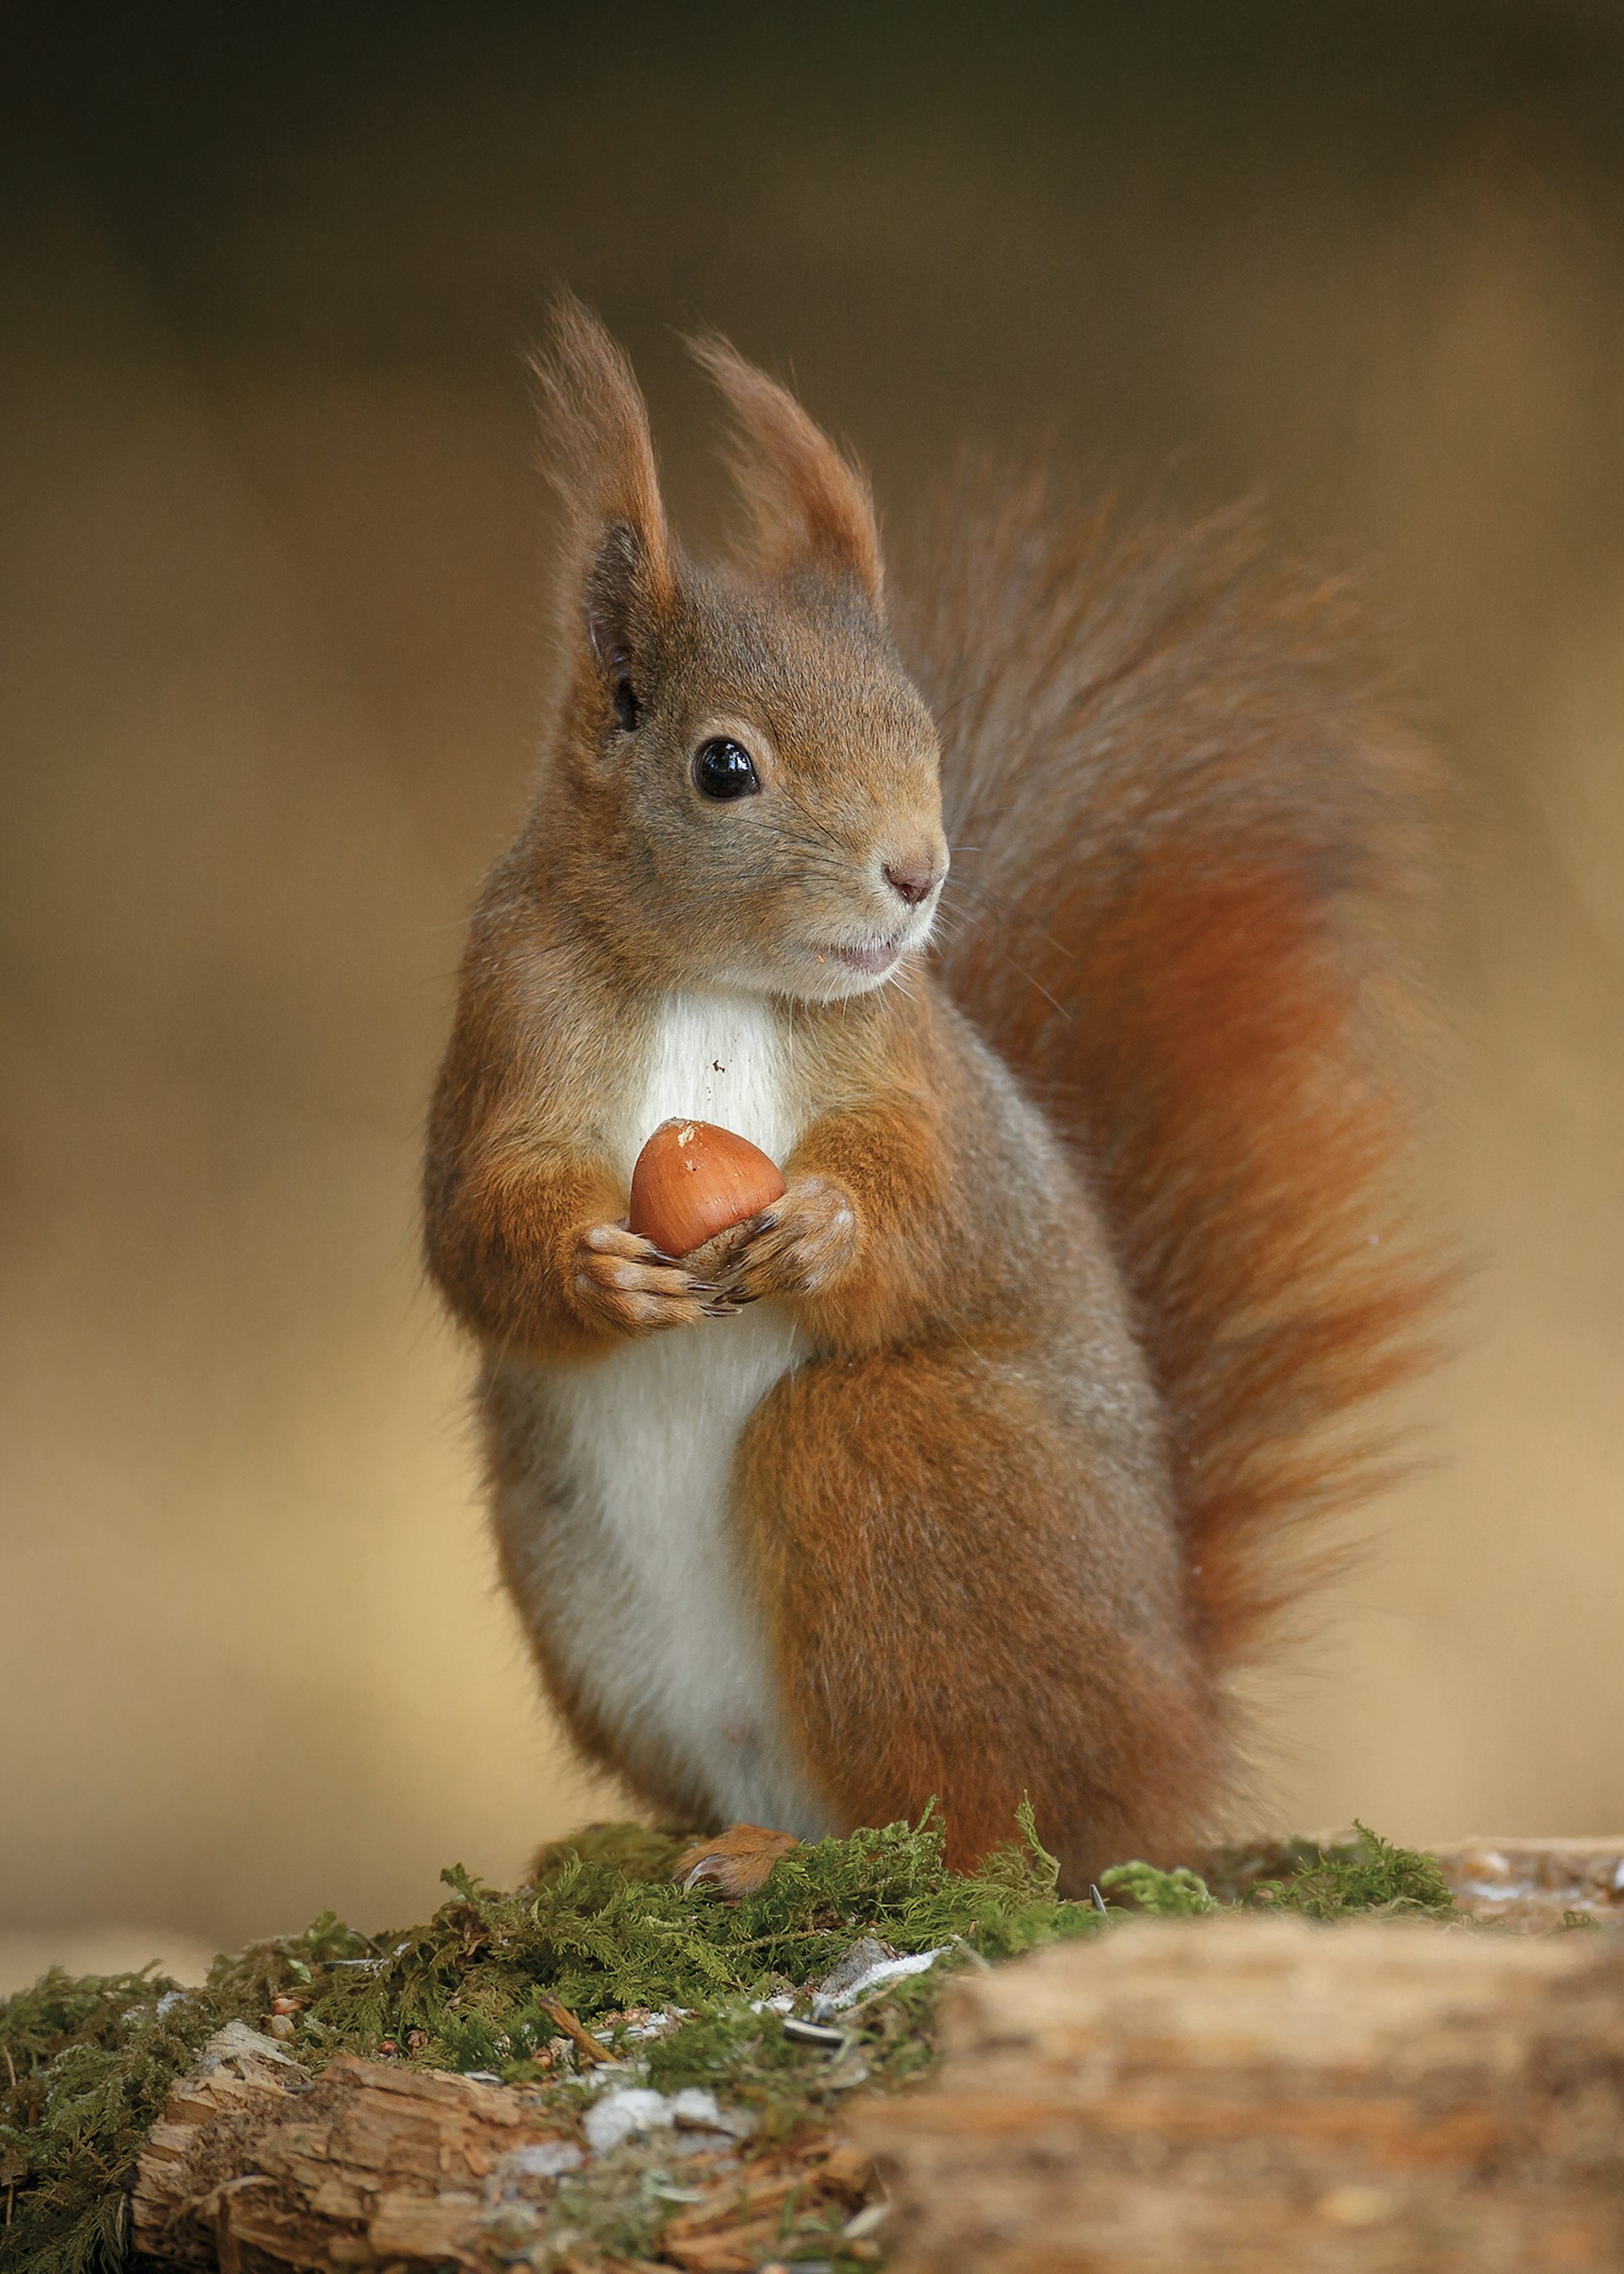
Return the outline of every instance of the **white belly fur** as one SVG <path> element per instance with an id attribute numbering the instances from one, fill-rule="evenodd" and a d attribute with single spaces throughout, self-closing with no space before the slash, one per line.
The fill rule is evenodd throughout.
<path id="1" fill-rule="evenodd" d="M 781 1305 L 762 1302 L 735 1318 L 656 1334 L 590 1366 L 546 1371 L 537 1390 L 561 1438 L 582 1531 L 560 1569 L 536 1572 L 539 1589 L 554 1580 L 554 1637 L 609 1725 L 644 1732 L 708 1788 L 718 1816 L 815 1835 L 830 1828 L 821 1804 L 797 1771 L 783 1728 L 760 1611 L 741 1567 L 730 1513 L 732 1468 L 739 1435 L 750 1413 L 796 1356 L 795 1327 Z M 640 1143 L 662 1120 L 679 1116 L 710 1119 L 747 1137 L 781 1163 L 799 1135 L 787 1079 L 787 1039 L 772 1006 L 752 998 L 680 997 L 667 1004 L 623 1128 L 614 1133 L 627 1178 Z"/>

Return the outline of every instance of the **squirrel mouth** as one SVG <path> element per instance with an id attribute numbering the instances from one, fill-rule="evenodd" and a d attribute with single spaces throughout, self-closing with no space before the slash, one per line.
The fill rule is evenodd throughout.
<path id="1" fill-rule="evenodd" d="M 900 953 L 901 941 L 889 941 L 861 947 L 831 945 L 816 949 L 819 961 L 832 960 L 852 970 L 870 976 L 877 976 L 890 969 Z"/>

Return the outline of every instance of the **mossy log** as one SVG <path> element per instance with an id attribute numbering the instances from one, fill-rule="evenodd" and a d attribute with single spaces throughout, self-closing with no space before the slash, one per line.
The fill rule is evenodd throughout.
<path id="1" fill-rule="evenodd" d="M 943 2063 L 929 2090 L 852 2111 L 856 2144 L 876 2155 L 895 2197 L 896 2274 L 1185 2274 L 1194 2266 L 1219 2274 L 1505 2274 L 1624 2266 L 1624 1950 L 1613 1936 L 1577 1931 L 1541 1941 L 1387 1921 L 1324 1929 L 1293 1920 L 1237 1916 L 1191 1924 L 1146 1922 L 1085 1946 L 1065 1945 L 953 1985 L 942 2013 Z"/>
<path id="2" fill-rule="evenodd" d="M 650 2147 L 655 2163 L 687 2154 L 679 2202 L 645 2255 L 701 2274 L 748 2274 L 778 2241 L 779 2210 L 791 2199 L 837 2226 L 862 2202 L 871 2146 L 891 2159 L 908 2267 L 1151 2274 L 1177 2267 L 1398 2270 L 1624 2265 L 1624 1951 L 1590 1934 L 1530 1941 L 1395 1922 L 1331 1929 L 1258 1914 L 1129 1924 L 977 1975 L 949 1993 L 940 2080 L 913 2097 L 843 2106 L 857 2144 L 845 2147 L 831 2105 L 784 2142 L 706 2163 L 698 2140 Z M 640 2186 L 632 2150 L 598 2157 L 574 2099 L 402 2062 L 336 2055 L 316 2079 L 282 2044 L 234 2020 L 171 2092 L 138 2159 L 130 2238 L 149 2257 L 237 2274 L 497 2263 L 579 2221 L 559 2191 Z M 1624 1914 L 1624 1842 L 1473 1843 L 1439 1858 L 1464 1906 L 1524 1927 Z M 282 2013 L 287 1980 L 261 1968 L 267 2029 L 287 2029 Z M 546 2012 L 601 2063 L 597 2040 L 544 1998 Z M 463 1941 L 485 1917 L 467 1901 L 453 1923 Z M 335 2029 L 331 1999 L 300 2024 Z M 865 2227 L 846 2255 L 874 2254 Z"/>
<path id="3" fill-rule="evenodd" d="M 575 2269 L 635 2263 L 589 2240 L 559 2258 L 543 2234 L 560 2178 L 590 2162 L 578 2126 L 542 2105 L 539 2095 L 470 2077 L 336 2055 L 316 2081 L 270 2038 L 237 2022 L 215 2034 L 196 2067 L 175 2086 L 139 2156 L 132 2195 L 132 2241 L 145 2257 L 233 2274 L 288 2274 L 288 2270 L 335 2270 L 336 2274 L 541 2263 Z M 730 2140 L 701 2131 L 685 2143 L 669 2134 L 644 2176 L 665 2180 L 663 2166 L 691 2148 L 711 2150 L 680 2165 L 685 2183 L 673 2200 L 684 2206 L 660 2233 L 660 2264 L 691 2274 L 749 2274 L 771 2255 L 790 2206 L 831 2213 L 837 2227 L 866 2196 L 869 2163 L 823 2127 L 798 2141 L 733 2156 Z M 640 2172 L 635 2154 L 623 2150 L 613 2186 L 635 2192 Z"/>
<path id="4" fill-rule="evenodd" d="M 199 2067 L 175 2086 L 139 2158 L 132 2199 L 132 2237 L 139 2251 L 189 2265 L 224 2269 L 351 2267 L 376 2262 L 474 2263 L 487 2218 L 507 2189 L 579 2161 L 579 2150 L 518 2091 L 461 2076 L 337 2056 L 316 2082 L 269 2037 L 234 2022 L 213 2038 Z"/>

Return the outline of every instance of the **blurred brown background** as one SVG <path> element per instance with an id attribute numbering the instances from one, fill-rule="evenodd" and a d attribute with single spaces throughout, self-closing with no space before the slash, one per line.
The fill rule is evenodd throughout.
<path id="1" fill-rule="evenodd" d="M 1464 780 L 1467 855 L 1436 955 L 1448 1022 L 1432 1201 L 1479 1264 L 1461 1310 L 1461 1359 L 1418 1402 L 1433 1468 L 1385 1510 L 1382 1544 L 1270 1704 L 1276 1824 L 1365 1818 L 1397 1834 L 1619 1830 L 1624 1693 L 1624 15 L 1612 4 L 1172 5 L 574 11 L 397 5 L 33 14 L 8 76 L 0 430 L 4 595 L 0 1401 L 0 1925 L 36 1931 L 31 1960 L 95 1925 L 228 1944 L 334 1905 L 369 1924 L 424 1914 L 447 1860 L 508 1878 L 538 1835 L 613 1803 L 564 1763 L 534 1701 L 482 1535 L 459 1407 L 467 1364 L 420 1282 L 414 1242 L 417 1137 L 467 902 L 521 804 L 540 678 L 547 512 L 516 348 L 567 276 L 628 340 L 651 395 L 677 508 L 703 536 L 717 516 L 708 405 L 672 328 L 703 319 L 796 377 L 816 413 L 858 441 L 892 519 L 963 435 L 1014 443 L 1051 429 L 1091 467 L 1162 478 L 1194 507 L 1260 488 L 1283 546 L 1359 568 L 1410 644 L 1418 694 Z"/>

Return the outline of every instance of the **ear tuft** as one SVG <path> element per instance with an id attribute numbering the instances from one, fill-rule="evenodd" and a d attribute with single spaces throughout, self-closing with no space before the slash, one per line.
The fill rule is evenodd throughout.
<path id="1" fill-rule="evenodd" d="M 547 442 L 547 469 L 566 506 L 581 554 L 590 560 L 613 529 L 623 532 L 620 548 L 635 550 L 653 596 L 664 600 L 674 588 L 673 546 L 663 506 L 646 407 L 627 357 L 598 317 L 566 289 L 553 300 L 547 341 L 530 359 Z"/>
<path id="2" fill-rule="evenodd" d="M 555 297 L 546 345 L 530 358 L 546 440 L 548 470 L 569 517 L 574 554 L 568 570 L 570 610 L 583 609 L 587 644 L 620 725 L 627 731 L 636 723 L 645 699 L 649 648 L 677 592 L 674 549 L 663 506 L 646 407 L 625 354 L 596 315 L 566 289 Z"/>
<path id="3" fill-rule="evenodd" d="M 811 565 L 834 578 L 853 580 L 872 602 L 878 604 L 883 575 L 872 497 L 866 478 L 841 454 L 786 389 L 741 357 L 720 334 L 689 338 L 689 349 L 726 397 L 737 427 L 732 456 L 733 470 L 753 523 L 752 558 L 762 573 L 774 576 L 801 565 Z"/>

